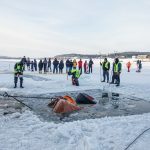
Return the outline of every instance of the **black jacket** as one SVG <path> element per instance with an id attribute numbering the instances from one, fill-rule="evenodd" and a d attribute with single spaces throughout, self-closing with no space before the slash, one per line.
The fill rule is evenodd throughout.
<path id="1" fill-rule="evenodd" d="M 52 66 L 51 65 L 51 60 L 49 60 L 48 63 L 48 67 Z"/>
<path id="2" fill-rule="evenodd" d="M 64 64 L 63 61 L 60 61 L 59 65 L 59 69 L 63 69 L 64 68 Z"/>
<path id="3" fill-rule="evenodd" d="M 70 61 L 68 59 L 66 62 L 66 67 L 70 67 Z"/>
<path id="4" fill-rule="evenodd" d="M 43 65 L 42 61 L 41 60 L 38 65 L 40 71 L 41 69 L 42 71 Z"/>
<path id="5" fill-rule="evenodd" d="M 53 63 L 54 67 L 58 67 L 59 63 L 59 61 L 58 60 L 54 60 Z"/>
<path id="6" fill-rule="evenodd" d="M 92 60 L 90 60 L 89 63 L 89 67 L 92 67 L 93 63 L 94 64 Z"/>

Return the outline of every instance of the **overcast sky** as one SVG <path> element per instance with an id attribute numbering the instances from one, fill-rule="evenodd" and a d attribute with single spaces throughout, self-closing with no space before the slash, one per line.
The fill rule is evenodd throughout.
<path id="1" fill-rule="evenodd" d="M 98 54 L 100 50 L 102 53 L 109 53 L 115 51 L 150 51 L 150 0 L 0 0 L 0 55 L 15 56 L 52 56 L 65 53 L 86 53 L 90 54 L 93 53 Z"/>

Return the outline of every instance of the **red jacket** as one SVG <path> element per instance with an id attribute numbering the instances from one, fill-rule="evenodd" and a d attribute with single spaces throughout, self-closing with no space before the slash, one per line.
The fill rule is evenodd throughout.
<path id="1" fill-rule="evenodd" d="M 129 62 L 125 65 L 129 68 L 131 67 L 131 63 Z"/>
<path id="2" fill-rule="evenodd" d="M 82 67 L 82 61 L 78 61 L 78 66 L 81 67 Z"/>

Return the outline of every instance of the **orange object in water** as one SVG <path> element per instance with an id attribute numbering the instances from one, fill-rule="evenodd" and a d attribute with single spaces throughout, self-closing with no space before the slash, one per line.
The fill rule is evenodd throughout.
<path id="1" fill-rule="evenodd" d="M 77 105 L 76 101 L 74 99 L 67 95 L 63 96 L 63 98 L 72 104 Z"/>
<path id="2" fill-rule="evenodd" d="M 74 111 L 80 110 L 81 108 L 63 99 L 60 99 L 57 103 L 53 109 L 54 112 L 57 113 L 63 113 L 61 114 L 66 113 L 70 113 Z"/>

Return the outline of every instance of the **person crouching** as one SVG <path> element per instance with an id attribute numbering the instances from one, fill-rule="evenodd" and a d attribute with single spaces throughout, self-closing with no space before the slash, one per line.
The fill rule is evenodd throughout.
<path id="1" fill-rule="evenodd" d="M 68 72 L 68 75 L 72 75 L 72 85 L 80 86 L 79 85 L 79 80 L 78 80 L 80 76 L 81 75 L 80 70 L 76 69 L 76 67 L 72 67 L 74 68 L 72 70 Z"/>
<path id="2" fill-rule="evenodd" d="M 14 67 L 14 84 L 15 84 L 14 88 L 18 87 L 17 86 L 18 78 L 20 79 L 20 88 L 24 88 L 23 85 L 23 73 L 24 69 L 23 62 L 18 62 L 20 63 L 16 63 Z"/>

